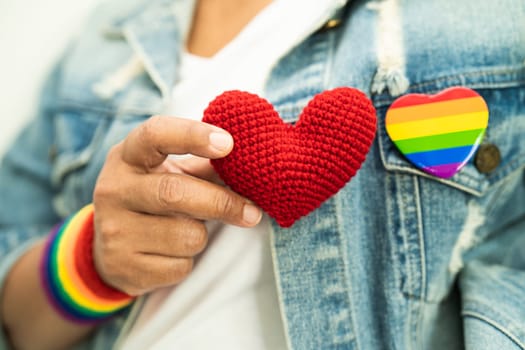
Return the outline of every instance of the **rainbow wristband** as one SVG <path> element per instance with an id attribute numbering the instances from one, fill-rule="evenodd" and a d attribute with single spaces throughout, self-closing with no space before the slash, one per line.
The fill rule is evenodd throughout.
<path id="1" fill-rule="evenodd" d="M 57 225 L 51 232 L 45 248 L 41 264 L 41 271 L 42 283 L 50 302 L 62 317 L 76 323 L 97 323 L 107 319 L 127 306 L 133 301 L 132 297 L 107 285 L 100 277 L 95 268 L 92 252 L 94 233 L 93 219 L 94 215 L 93 206 L 90 204 L 68 219 L 61 225 Z"/>

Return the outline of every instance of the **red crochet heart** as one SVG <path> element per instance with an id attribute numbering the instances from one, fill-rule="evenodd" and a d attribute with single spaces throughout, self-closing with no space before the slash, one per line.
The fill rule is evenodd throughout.
<path id="1" fill-rule="evenodd" d="M 355 174 L 365 159 L 374 138 L 376 127 L 375 110 L 370 100 L 359 90 L 343 87 L 317 94 L 303 110 L 295 126 L 284 123 L 270 103 L 256 95 L 239 91 L 227 91 L 212 101 L 204 113 L 203 121 L 221 127 L 232 134 L 234 141 L 234 148 L 226 158 L 211 160 L 212 164 L 220 176 L 231 189 L 253 201 L 272 217 L 283 227 L 289 227 L 297 220 L 319 207 L 322 203 L 341 189 Z"/>

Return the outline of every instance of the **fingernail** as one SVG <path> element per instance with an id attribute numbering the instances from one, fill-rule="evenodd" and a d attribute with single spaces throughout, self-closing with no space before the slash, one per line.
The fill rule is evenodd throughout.
<path id="1" fill-rule="evenodd" d="M 226 133 L 212 132 L 209 137 L 210 143 L 212 147 L 221 152 L 225 152 L 230 150 L 231 149 L 233 145 L 233 141 L 232 137 L 228 134 Z"/>
<path id="2" fill-rule="evenodd" d="M 245 204 L 243 210 L 243 219 L 246 223 L 251 224 L 257 224 L 260 220 L 262 216 L 262 211 L 258 208 L 255 206 L 251 204 Z"/>

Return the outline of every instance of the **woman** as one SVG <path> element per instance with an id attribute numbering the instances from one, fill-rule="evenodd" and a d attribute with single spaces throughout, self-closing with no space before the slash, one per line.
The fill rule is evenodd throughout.
<path id="1" fill-rule="evenodd" d="M 6 338 L 15 348 L 66 348 L 78 345 L 95 348 L 172 348 L 417 349 L 519 349 L 524 346 L 525 192 L 524 174 L 525 90 L 525 4 L 515 0 L 495 3 L 490 1 L 321 1 L 167 1 L 110 3 L 95 14 L 86 32 L 64 57 L 44 90 L 41 113 L 7 153 L 0 170 L 2 314 Z M 208 161 L 228 156 L 235 144 L 229 132 L 199 121 L 207 104 L 225 90 L 245 90 L 268 98 L 285 122 L 293 123 L 312 96 L 338 86 L 355 87 L 370 96 L 377 111 L 377 136 L 358 174 L 335 196 L 287 230 L 280 227 L 249 200 L 222 185 Z M 459 86 L 475 89 L 487 104 L 490 117 L 482 146 L 460 171 L 449 179 L 441 179 L 419 170 L 399 152 L 386 131 L 385 114 L 397 97 L 413 93 L 435 94 Z M 90 237 L 97 290 L 83 291 L 100 302 L 99 309 L 75 308 L 62 301 L 83 293 L 79 284 L 61 285 L 59 271 L 91 258 L 91 249 L 57 249 L 55 266 L 52 245 L 61 241 L 60 231 L 67 237 Z M 68 221 L 51 229 L 66 216 L 87 224 L 86 236 Z M 76 253 L 87 251 L 90 255 L 79 260 Z M 76 245 L 76 238 L 69 238 L 70 248 Z"/>

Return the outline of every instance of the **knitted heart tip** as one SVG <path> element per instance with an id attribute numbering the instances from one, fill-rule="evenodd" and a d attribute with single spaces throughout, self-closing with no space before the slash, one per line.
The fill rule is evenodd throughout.
<path id="1" fill-rule="evenodd" d="M 354 175 L 364 161 L 375 136 L 376 126 L 375 110 L 371 102 L 364 93 L 356 89 L 345 87 L 341 87 L 315 95 L 302 112 L 297 123 L 293 126 L 284 123 L 270 103 L 254 94 L 238 91 L 228 91 L 217 97 L 205 111 L 203 121 L 213 124 L 226 130 L 233 136 L 235 145 L 231 153 L 225 158 L 210 160 L 213 166 L 223 180 L 231 189 L 256 203 L 282 227 L 289 228 L 298 220 L 318 208 L 321 204 L 340 190 Z"/>
<path id="2" fill-rule="evenodd" d="M 287 221 L 279 220 L 278 218 L 274 218 L 279 225 L 280 226 L 283 228 L 289 228 L 300 218 Z"/>

